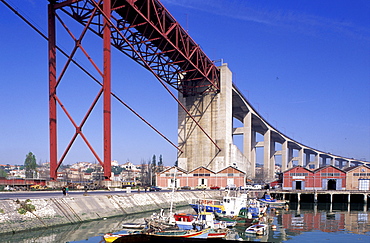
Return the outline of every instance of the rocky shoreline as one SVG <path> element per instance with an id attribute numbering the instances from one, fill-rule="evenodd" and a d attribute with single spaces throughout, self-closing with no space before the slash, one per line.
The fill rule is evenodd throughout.
<path id="1" fill-rule="evenodd" d="M 7 233 L 15 233 L 23 231 L 31 230 L 84 222 L 125 215 L 154 211 L 163 208 L 168 208 L 172 199 L 175 206 L 184 206 L 188 204 L 192 198 L 220 198 L 223 192 L 217 191 L 179 191 L 174 193 L 170 192 L 142 193 L 123 194 L 117 195 L 89 196 L 85 196 L 54 198 L 26 199 L 27 200 L 0 200 L 0 234 Z"/>

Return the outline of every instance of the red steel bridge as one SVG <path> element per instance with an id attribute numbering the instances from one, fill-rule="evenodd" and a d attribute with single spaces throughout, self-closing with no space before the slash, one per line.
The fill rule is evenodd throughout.
<path id="1" fill-rule="evenodd" d="M 162 4 L 157 0 L 50 0 L 48 8 L 49 71 L 50 165 L 50 176 L 53 181 L 57 178 L 57 171 L 78 135 L 83 139 L 103 168 L 105 178 L 109 180 L 111 172 L 111 47 L 114 47 L 150 71 L 177 101 L 181 104 L 167 86 L 172 87 L 185 96 L 189 96 L 201 93 L 219 92 L 219 83 L 220 71 Z M 74 64 L 78 66 L 95 81 L 100 84 L 101 88 L 81 123 L 77 124 L 63 105 L 57 94 L 57 89 L 69 67 Z M 104 155 L 101 159 L 83 134 L 82 128 L 92 110 L 97 102 L 102 96 L 103 101 Z M 76 131 L 65 151 L 59 159 L 57 155 L 57 117 L 56 113 L 57 105 L 61 107 L 75 127 Z M 56 67 L 57 56 L 56 21 L 60 23 L 76 44 L 69 53 L 61 52 L 67 59 L 62 70 L 58 71 Z M 101 51 L 104 59 L 102 68 L 98 66 L 85 49 L 82 42 L 88 30 L 102 38 L 103 44 Z M 81 50 L 86 56 L 99 74 L 97 77 L 81 67 L 74 59 L 75 54 L 77 50 Z M 84 27 L 77 37 L 70 29 L 65 18 L 71 18 Z"/>

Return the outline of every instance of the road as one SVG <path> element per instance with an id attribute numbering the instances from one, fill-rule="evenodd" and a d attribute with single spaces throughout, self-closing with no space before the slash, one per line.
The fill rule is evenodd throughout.
<path id="1" fill-rule="evenodd" d="M 0 200 L 11 199 L 26 199 L 47 198 L 57 198 L 64 197 L 62 193 L 62 191 L 30 191 L 32 192 L 24 191 L 16 191 L 14 192 L 0 192 Z M 95 191 L 87 191 L 88 195 L 105 195 L 126 194 L 126 191 L 111 191 L 97 190 Z M 73 197 L 84 196 L 82 195 L 86 192 L 82 191 L 69 191 L 68 196 Z M 138 192 L 137 190 L 132 190 L 131 193 L 144 193 L 146 192 L 142 191 Z M 145 193 L 156 193 L 157 192 L 148 192 Z M 165 191 L 170 191 L 168 190 L 162 190 L 162 192 Z"/>

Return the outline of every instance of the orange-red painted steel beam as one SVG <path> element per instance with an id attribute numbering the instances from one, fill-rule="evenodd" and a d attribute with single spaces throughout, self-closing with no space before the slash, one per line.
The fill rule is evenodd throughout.
<path id="1" fill-rule="evenodd" d="M 55 12 L 51 4 L 48 7 L 48 37 L 49 41 L 48 44 L 49 52 L 48 50 L 49 66 L 49 127 L 50 161 L 50 180 L 57 180 L 57 168 L 58 170 L 57 161 L 57 125 L 56 102 L 56 84 L 57 86 L 56 77 L 56 43 L 55 20 Z"/>
<path id="2" fill-rule="evenodd" d="M 111 45 L 110 41 L 111 37 L 111 29 L 110 25 L 111 11 L 111 0 L 104 0 L 103 5 L 103 9 L 105 17 L 103 23 L 104 23 L 103 30 L 103 60 L 104 64 L 103 75 L 103 83 L 104 103 L 103 101 L 104 111 L 104 164 L 103 168 L 104 172 L 104 177 L 107 181 L 111 176 Z"/>

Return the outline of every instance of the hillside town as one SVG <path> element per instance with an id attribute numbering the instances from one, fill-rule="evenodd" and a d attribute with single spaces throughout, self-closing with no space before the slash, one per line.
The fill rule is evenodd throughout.
<path id="1" fill-rule="evenodd" d="M 84 184 L 89 182 L 103 180 L 103 169 L 101 165 L 97 163 L 85 162 L 78 162 L 70 165 L 63 165 L 58 172 L 58 181 L 69 183 L 77 183 Z M 159 169 L 159 166 L 152 166 L 152 164 L 144 164 L 136 165 L 129 161 L 122 164 L 120 164 L 116 161 L 112 161 L 112 172 L 111 181 L 124 181 L 145 182 L 151 184 L 149 180 L 153 173 Z M 26 170 L 24 165 L 8 165 L 0 164 L 0 170 L 4 171 L 0 177 L 4 177 L 8 179 L 25 179 L 30 177 L 26 176 Z M 49 180 L 50 176 L 50 163 L 42 163 L 34 170 L 32 178 L 34 179 Z"/>
<path id="2" fill-rule="evenodd" d="M 171 187 L 173 184 L 162 181 L 164 174 L 169 174 L 166 172 L 174 166 L 163 166 L 162 157 L 160 154 L 158 163 L 155 155 L 153 155 L 152 159 L 145 163 L 135 164 L 130 161 L 120 164 L 117 160 L 111 161 L 111 181 L 121 184 L 122 187 L 129 186 L 154 186 L 158 185 L 162 187 Z M 59 168 L 57 181 L 62 184 L 77 185 L 85 185 L 90 184 L 101 185 L 104 180 L 104 175 L 103 168 L 99 163 L 85 162 L 78 162 L 68 165 L 63 165 Z M 26 189 L 13 181 L 18 180 L 23 180 L 32 179 L 42 181 L 42 184 L 46 186 L 50 180 L 50 162 L 35 164 L 35 168 L 31 170 L 26 170 L 26 160 L 24 165 L 20 165 L 0 164 L 0 179 L 11 182 L 15 190 L 20 189 Z M 263 167 L 259 166 L 256 171 L 259 176 L 253 180 L 258 183 L 264 183 L 263 172 Z M 245 178 L 244 173 L 241 173 L 242 184 L 251 179 L 252 178 Z M 276 166 L 275 171 L 277 178 L 280 173 L 280 166 Z M 0 190 L 4 190 L 6 182 L 0 184 Z M 31 184 L 40 184 L 40 182 L 34 182 Z M 227 184 L 227 181 L 219 184 Z M 204 184 L 204 181 L 197 183 Z M 177 186 L 181 186 L 179 182 Z"/>

